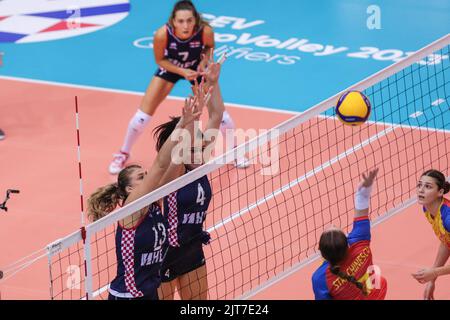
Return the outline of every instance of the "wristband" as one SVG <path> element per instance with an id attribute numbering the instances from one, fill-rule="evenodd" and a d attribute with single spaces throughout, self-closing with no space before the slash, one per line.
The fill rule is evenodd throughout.
<path id="1" fill-rule="evenodd" d="M 355 209 L 357 210 L 361 210 L 368 209 L 369 207 L 370 197 L 372 189 L 372 186 L 368 187 L 360 187 L 357 191 L 355 195 Z"/>

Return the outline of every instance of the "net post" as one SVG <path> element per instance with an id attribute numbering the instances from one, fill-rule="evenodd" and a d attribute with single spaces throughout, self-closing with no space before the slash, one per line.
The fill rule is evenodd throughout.
<path id="1" fill-rule="evenodd" d="M 50 248 L 51 247 L 47 246 L 47 258 L 49 274 L 49 289 L 50 299 L 53 300 L 54 300 L 53 286 L 53 281 L 52 270 L 51 261 L 52 257 Z"/>
<path id="2" fill-rule="evenodd" d="M 55 301 L 54 296 L 53 284 L 52 264 L 52 259 L 55 254 L 57 254 L 61 252 L 61 244 L 60 239 L 54 242 L 49 244 L 46 247 L 47 253 L 47 257 L 49 276 L 49 289 L 50 299 Z"/>

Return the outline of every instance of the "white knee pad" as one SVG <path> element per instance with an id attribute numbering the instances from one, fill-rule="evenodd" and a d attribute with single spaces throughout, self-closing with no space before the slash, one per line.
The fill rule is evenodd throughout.
<path id="1" fill-rule="evenodd" d="M 134 116 L 132 118 L 129 123 L 129 129 L 130 129 L 138 133 L 142 133 L 147 125 L 150 121 L 152 117 L 139 109 L 138 109 Z"/>
<path id="2" fill-rule="evenodd" d="M 223 135 L 225 135 L 227 129 L 235 129 L 235 126 L 233 121 L 230 115 L 227 111 L 224 111 L 223 114 L 222 120 L 220 125 L 220 129 Z"/>

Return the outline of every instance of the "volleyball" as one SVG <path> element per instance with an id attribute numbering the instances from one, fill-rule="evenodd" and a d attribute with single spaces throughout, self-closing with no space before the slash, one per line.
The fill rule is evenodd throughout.
<path id="1" fill-rule="evenodd" d="M 348 91 L 341 95 L 338 101 L 335 109 L 337 116 L 340 121 L 346 125 L 353 126 L 357 126 L 362 124 L 369 118 L 371 110 L 371 105 L 369 99 L 362 93 L 358 91 Z"/>

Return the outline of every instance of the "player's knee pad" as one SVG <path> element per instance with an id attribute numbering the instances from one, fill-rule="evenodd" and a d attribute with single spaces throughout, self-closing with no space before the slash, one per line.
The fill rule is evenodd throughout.
<path id="1" fill-rule="evenodd" d="M 230 115 L 227 111 L 224 111 L 223 114 L 222 120 L 220 126 L 221 133 L 225 135 L 227 129 L 231 129 L 231 130 L 235 129 L 235 126 L 233 121 Z"/>
<path id="2" fill-rule="evenodd" d="M 149 122 L 151 120 L 151 116 L 139 109 L 138 109 L 134 116 L 132 118 L 129 123 L 129 129 L 131 129 L 139 133 L 142 133 Z"/>

